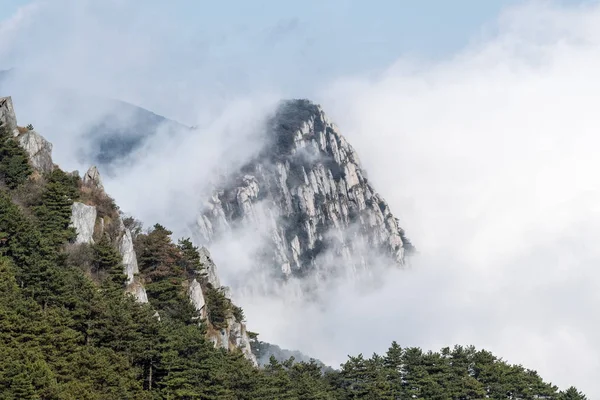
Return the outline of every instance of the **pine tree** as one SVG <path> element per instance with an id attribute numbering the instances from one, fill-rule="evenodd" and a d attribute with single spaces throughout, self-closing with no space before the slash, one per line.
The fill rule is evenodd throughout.
<path id="1" fill-rule="evenodd" d="M 119 253 L 110 241 L 107 234 L 104 234 L 98 243 L 94 244 L 92 247 L 93 256 L 92 265 L 92 272 L 105 276 L 104 281 L 106 288 L 122 289 L 127 278 L 127 277 L 123 272 L 123 267 L 121 261 L 121 257 Z"/>
<path id="2" fill-rule="evenodd" d="M 222 290 L 208 287 L 205 293 L 206 304 L 208 319 L 214 327 L 218 329 L 225 328 L 227 325 L 227 318 L 231 309 L 231 301 L 226 298 Z"/>
<path id="3" fill-rule="evenodd" d="M 132 296 L 124 295 L 121 259 L 107 235 L 90 247 L 89 257 L 67 257 L 65 244 L 69 238 L 70 205 L 77 196 L 78 179 L 57 170 L 46 177 L 47 183 L 37 201 L 14 203 L 15 193 L 12 189 L 0 191 L 0 352 L 0 398 L 101 400 L 106 399 L 288 399 L 337 400 L 360 399 L 452 399 L 505 398 L 586 399 L 585 395 L 573 387 L 563 392 L 543 380 L 536 372 L 517 365 L 510 365 L 486 351 L 460 346 L 425 352 L 418 348 L 403 349 L 394 341 L 383 358 L 376 354 L 367 359 L 360 355 L 348 359 L 340 370 L 323 373 L 317 362 L 298 363 L 292 358 L 280 363 L 273 357 L 264 369 L 254 368 L 240 351 L 217 350 L 206 337 L 208 328 L 203 321 L 198 323 L 197 313 L 186 295 L 187 282 L 201 269 L 198 250 L 189 239 L 181 239 L 176 246 L 170 239 L 171 232 L 161 225 L 135 239 L 140 260 L 141 280 L 145 281 L 150 304 L 138 304 Z M 217 328 L 226 326 L 228 318 L 244 319 L 241 308 L 235 307 L 219 288 L 212 288 L 204 282 L 209 321 Z M 87 274 L 90 266 L 98 279 L 91 280 Z M 33 185 L 20 185 L 17 191 L 28 191 Z"/>
<path id="4" fill-rule="evenodd" d="M 198 247 L 194 246 L 190 239 L 191 238 L 183 238 L 178 241 L 178 247 L 181 253 L 181 258 L 179 263 L 183 270 L 190 274 L 195 273 L 199 273 L 202 275 L 204 269 L 202 264 L 200 260 L 200 256 L 198 251 Z"/>
<path id="5" fill-rule="evenodd" d="M 390 393 L 395 398 L 403 398 L 405 392 L 403 386 L 402 370 L 403 350 L 394 340 L 391 345 L 386 354 L 383 361 L 385 370 L 386 370 L 387 380 L 390 386 Z"/>
<path id="6" fill-rule="evenodd" d="M 560 400 L 587 400 L 587 398 L 583 393 L 579 391 L 574 387 L 572 386 L 565 391 L 560 394 L 559 399 Z"/>
<path id="7" fill-rule="evenodd" d="M 136 242 L 136 247 L 139 253 L 138 262 L 141 271 L 146 273 L 152 279 L 160 279 L 166 276 L 173 275 L 173 272 L 177 273 L 179 268 L 178 263 L 181 258 L 181 254 L 178 248 L 172 242 L 170 236 L 172 232 L 168 230 L 160 224 L 155 224 L 152 230 L 148 234 L 138 236 Z"/>
<path id="8" fill-rule="evenodd" d="M 46 236 L 51 244 L 56 247 L 60 246 L 76 237 L 76 233 L 74 228 L 70 226 L 73 202 L 80 196 L 78 190 L 79 182 L 77 177 L 70 176 L 59 169 L 54 169 L 47 178 L 47 183 L 41 198 L 41 203 L 34 208 L 36 216 L 38 218 L 41 232 Z"/>
<path id="9" fill-rule="evenodd" d="M 27 154 L 19 145 L 5 126 L 0 126 L 0 178 L 10 189 L 14 189 L 26 181 L 33 171 L 28 162 L 28 158 Z"/>

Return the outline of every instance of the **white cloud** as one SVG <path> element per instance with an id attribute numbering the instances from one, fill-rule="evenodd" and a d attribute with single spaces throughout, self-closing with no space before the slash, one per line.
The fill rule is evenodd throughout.
<path id="1" fill-rule="evenodd" d="M 338 315 L 339 331 L 352 332 L 346 351 L 365 349 L 368 337 L 381 349 L 391 339 L 428 348 L 457 342 L 487 348 L 506 359 L 538 370 L 543 377 L 561 385 L 575 384 L 591 396 L 598 395 L 597 379 L 600 374 L 600 318 L 595 311 L 600 305 L 599 249 L 596 243 L 600 233 L 600 162 L 598 157 L 600 117 L 596 109 L 600 99 L 600 80 L 596 79 L 600 63 L 600 7 L 558 8 L 538 3 L 510 10 L 500 20 L 497 33 L 441 64 L 407 65 L 401 60 L 376 79 L 353 78 L 341 80 L 321 94 L 322 101 L 361 156 L 371 181 L 398 214 L 410 238 L 423 255 L 412 273 L 400 274 L 376 295 L 342 302 L 353 310 L 362 305 L 378 329 L 357 329 L 347 309 L 329 315 Z M 395 304 L 378 310 L 378 304 Z M 394 332 L 380 332 L 384 325 Z"/>
<path id="2" fill-rule="evenodd" d="M 376 293 L 360 291 L 354 281 L 327 288 L 322 304 L 304 304 L 295 286 L 281 301 L 237 292 L 253 329 L 263 338 L 288 348 L 296 348 L 334 365 L 343 361 L 347 354 L 383 352 L 392 340 L 433 350 L 457 343 L 487 348 L 508 361 L 538 370 L 543 377 L 561 385 L 575 384 L 592 398 L 599 395 L 596 380 L 600 373 L 600 318 L 596 310 L 600 305 L 599 246 L 600 229 L 599 126 L 600 80 L 596 78 L 600 65 L 600 7 L 562 8 L 533 3 L 505 12 L 492 32 L 452 58 L 434 65 L 401 59 L 376 78 L 348 77 L 323 88 L 317 98 L 357 150 L 376 189 L 385 197 L 421 254 L 410 271 L 391 271 Z M 0 57 L 10 56 L 17 67 L 42 74 L 52 84 L 26 87 L 31 94 L 16 105 L 18 115 L 35 115 L 57 85 L 126 100 L 201 126 L 194 134 L 171 140 L 163 133 L 137 154 L 138 163 L 105 183 L 122 208 L 150 223 L 158 221 L 179 232 L 194 215 L 198 189 L 206 185 L 215 166 L 240 162 L 255 150 L 252 139 L 278 91 L 259 96 L 214 72 L 222 66 L 199 70 L 200 61 L 217 61 L 188 46 L 190 38 L 172 29 L 168 17 L 155 27 L 152 11 L 133 14 L 129 3 L 115 0 L 104 3 L 60 1 L 40 4 L 34 22 L 21 16 L 1 25 Z M 77 123 L 65 130 L 39 131 L 54 142 L 59 163 L 73 163 L 78 129 L 103 113 L 78 113 Z M 212 252 L 225 278 L 247 268 L 241 239 Z M 290 73 L 289 80 L 309 79 Z M 226 65 L 225 72 L 241 71 Z M 117 8 L 120 18 L 110 18 Z"/>

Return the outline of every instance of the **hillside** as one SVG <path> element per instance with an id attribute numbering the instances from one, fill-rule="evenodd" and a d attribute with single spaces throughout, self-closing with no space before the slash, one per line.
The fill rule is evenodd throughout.
<path id="1" fill-rule="evenodd" d="M 63 171 L 51 161 L 52 145 L 31 128 L 18 126 L 10 98 L 1 98 L 0 103 L 0 335 L 0 399 L 389 399 L 407 398 L 426 399 L 540 399 L 585 399 L 574 387 L 562 393 L 534 371 L 509 364 L 486 351 L 460 346 L 427 353 L 418 348 L 402 348 L 394 342 L 384 355 L 350 357 L 338 370 L 324 373 L 318 362 L 271 361 L 262 368 L 257 368 L 247 342 L 257 340 L 256 334 L 245 330 L 243 309 L 231 302 L 228 289 L 221 285 L 209 252 L 183 237 L 174 243 L 168 228 L 157 224 L 146 230 L 134 218 L 123 215 L 104 189 L 97 168 L 90 168 L 84 176 Z"/>

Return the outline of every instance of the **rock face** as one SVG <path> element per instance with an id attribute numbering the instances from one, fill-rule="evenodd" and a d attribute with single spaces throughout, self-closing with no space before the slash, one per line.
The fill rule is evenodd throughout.
<path id="1" fill-rule="evenodd" d="M 127 277 L 127 281 L 126 292 L 132 294 L 139 303 L 148 303 L 147 293 L 138 275 L 139 271 L 137 260 L 137 256 L 134 247 L 132 235 L 130 230 L 124 226 L 120 219 L 120 237 L 118 241 L 118 249 L 123 258 L 122 261 L 124 269 L 123 272 Z"/>
<path id="2" fill-rule="evenodd" d="M 267 244 L 261 253 L 267 255 L 265 261 L 276 265 L 284 276 L 303 275 L 315 267 L 329 263 L 341 256 L 344 265 L 354 269 L 366 267 L 367 252 L 373 250 L 385 255 L 394 263 L 401 267 L 405 262 L 405 251 L 412 248 L 386 202 L 369 183 L 357 154 L 320 107 L 305 100 L 294 100 L 282 104 L 268 126 L 265 147 L 259 156 L 216 188 L 201 210 L 197 223 L 198 238 L 200 242 L 209 243 L 240 226 L 254 226 L 258 224 L 269 227 L 265 235 Z"/>
<path id="3" fill-rule="evenodd" d="M 13 134 L 13 136 L 17 136 L 18 134 L 16 115 L 15 114 L 11 97 L 0 97 L 0 126 L 6 126 Z"/>
<path id="4" fill-rule="evenodd" d="M 13 134 L 17 139 L 20 145 L 28 154 L 32 166 L 40 172 L 51 172 L 54 167 L 51 155 L 52 151 L 52 144 L 33 130 L 28 130 L 24 133 L 20 133 L 17 124 L 16 114 L 15 114 L 11 97 L 2 97 L 0 100 L 0 125 L 6 126 Z"/>
<path id="5" fill-rule="evenodd" d="M 193 279 L 188 290 L 188 294 L 191 301 L 197 311 L 200 311 L 202 316 L 205 317 L 206 312 L 205 307 L 206 304 L 203 292 L 200 283 L 195 279 Z"/>
<path id="6" fill-rule="evenodd" d="M 84 184 L 90 186 L 95 187 L 101 190 L 104 190 L 101 177 L 99 172 L 96 166 L 91 166 L 85 174 L 82 179 Z"/>
<path id="7" fill-rule="evenodd" d="M 131 231 L 125 225 L 120 217 L 116 216 L 112 222 L 108 219 L 108 224 L 117 223 L 116 229 L 105 229 L 105 217 L 99 218 L 96 207 L 75 201 L 71 207 L 71 226 L 75 228 L 77 235 L 74 244 L 94 244 L 94 235 L 97 221 L 99 235 L 108 235 L 110 240 L 115 244 L 122 257 L 123 272 L 127 277 L 125 292 L 132 294 L 139 303 L 148 303 L 148 297 L 142 279 L 139 275 L 139 269 Z M 10 98 L 0 98 L 0 123 L 9 127 L 14 133 L 20 144 L 28 153 L 32 166 L 41 172 L 50 172 L 54 167 L 51 157 L 52 145 L 41 136 L 32 130 L 21 134 L 17 128 L 15 116 Z M 222 291 L 230 301 L 231 297 L 228 288 L 222 287 L 215 266 L 207 249 L 203 248 L 199 250 L 200 260 L 207 274 L 200 274 L 201 271 L 195 271 L 201 282 L 193 278 L 189 284 L 188 293 L 191 302 L 200 313 L 202 318 L 208 318 L 208 313 L 205 292 L 209 287 Z M 257 361 L 251 350 L 250 343 L 245 324 L 234 317 L 232 306 L 227 313 L 226 327 L 218 330 L 209 323 L 209 338 L 216 346 L 228 349 L 240 349 L 247 359 L 257 366 Z M 83 185 L 104 191 L 99 171 L 96 167 L 92 165 L 83 177 Z M 156 311 L 155 315 L 160 321 L 160 315 Z M 70 175 L 79 174 L 75 172 Z"/>
<path id="8" fill-rule="evenodd" d="M 71 224 L 75 228 L 77 235 L 75 242 L 76 244 L 87 243 L 94 244 L 93 236 L 97 213 L 96 207 L 83 204 L 84 203 L 74 202 L 72 208 Z"/>
<path id="9" fill-rule="evenodd" d="M 216 272 L 216 267 L 210 256 L 210 254 L 206 248 L 199 249 L 200 256 L 200 260 L 204 268 L 205 275 L 199 279 L 192 279 L 189 285 L 188 292 L 189 297 L 196 310 L 200 312 L 201 318 L 210 320 L 205 291 L 210 287 L 221 291 L 230 302 L 231 296 L 229 288 L 221 286 Z M 208 336 L 215 346 L 229 350 L 236 348 L 240 350 L 248 360 L 255 365 L 259 365 L 252 351 L 250 340 L 244 322 L 238 321 L 230 310 L 226 321 L 226 327 L 222 328 L 216 328 L 209 323 Z"/>
<path id="10" fill-rule="evenodd" d="M 51 172 L 54 166 L 51 155 L 52 151 L 52 144 L 45 139 L 33 130 L 19 135 L 18 140 L 21 146 L 28 153 L 32 166 L 39 171 L 44 172 Z"/>
<path id="11" fill-rule="evenodd" d="M 124 267 L 124 274 L 127 275 L 128 280 L 127 283 L 132 283 L 135 275 L 139 273 L 138 265 L 137 261 L 137 257 L 134 249 L 133 242 L 130 230 L 125 228 L 121 237 L 119 246 L 119 250 L 123 258 L 122 262 Z"/>
<path id="12" fill-rule="evenodd" d="M 208 250 L 205 246 L 199 249 L 200 261 L 204 267 L 207 274 L 207 281 L 215 288 L 221 287 L 220 279 L 217 274 L 216 266 L 212 259 Z"/>
<path id="13" fill-rule="evenodd" d="M 149 303 L 146 291 L 142 283 L 135 279 L 132 283 L 128 284 L 126 288 L 126 293 L 129 293 L 134 296 L 136 300 L 140 303 Z"/>

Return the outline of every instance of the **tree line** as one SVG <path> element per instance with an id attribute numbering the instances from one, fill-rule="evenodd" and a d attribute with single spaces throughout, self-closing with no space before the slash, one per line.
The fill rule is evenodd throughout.
<path id="1" fill-rule="evenodd" d="M 256 368 L 239 352 L 216 349 L 206 337 L 207 321 L 203 320 L 187 298 L 185 288 L 192 273 L 202 273 L 198 250 L 189 239 L 172 240 L 170 230 L 158 224 L 148 231 L 137 230 L 135 240 L 141 275 L 147 289 L 149 304 L 140 304 L 124 293 L 125 279 L 115 237 L 105 233 L 93 244 L 73 245 L 75 232 L 70 226 L 71 206 L 82 194 L 82 183 L 78 176 L 57 169 L 46 175 L 35 173 L 28 164 L 27 156 L 6 130 L 0 126 L 0 399 L 272 399 L 565 399 L 586 399 L 575 387 L 564 391 L 545 381 L 534 371 L 510 364 L 483 350 L 458 346 L 427 353 L 418 348 L 403 348 L 394 342 L 384 355 L 352 356 L 336 370 L 325 370 L 316 362 L 277 361 L 274 357 L 264 368 Z M 207 297 L 208 314 L 214 324 L 220 324 L 227 309 L 243 320 L 243 309 L 233 307 L 217 289 Z"/>

